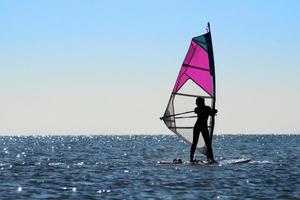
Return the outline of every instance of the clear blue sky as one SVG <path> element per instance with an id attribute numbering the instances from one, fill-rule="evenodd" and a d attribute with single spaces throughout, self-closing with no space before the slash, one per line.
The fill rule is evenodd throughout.
<path id="1" fill-rule="evenodd" d="M 1 93 L 0 106 L 0 134 L 33 134 L 72 133 L 81 134 L 98 133 L 102 134 L 111 133 L 127 134 L 136 133 L 168 133 L 167 129 L 158 119 L 163 113 L 191 38 L 204 32 L 208 20 L 211 24 L 216 64 L 218 104 L 219 112 L 216 129 L 216 133 L 300 133 L 300 126 L 297 120 L 300 104 L 299 53 L 300 47 L 300 2 L 295 0 L 277 1 L 237 1 L 116 1 L 112 0 L 92 1 L 61 0 L 25 1 L 3 0 L 0 4 L 0 89 Z"/>

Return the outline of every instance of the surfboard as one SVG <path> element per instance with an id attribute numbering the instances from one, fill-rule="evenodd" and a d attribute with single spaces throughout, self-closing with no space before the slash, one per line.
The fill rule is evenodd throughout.
<path id="1" fill-rule="evenodd" d="M 237 159 L 232 159 L 218 160 L 215 162 L 210 162 L 199 160 L 201 161 L 192 162 L 188 161 L 184 161 L 178 162 L 173 160 L 165 161 L 157 161 L 157 164 L 161 164 L 178 165 L 186 164 L 191 165 L 221 165 L 238 164 L 243 164 L 251 162 L 251 159 L 249 158 L 239 158 Z"/>
<path id="2" fill-rule="evenodd" d="M 249 158 L 238 158 L 240 159 L 235 159 L 221 160 L 220 159 L 219 164 L 224 164 L 222 165 L 229 164 L 239 164 L 248 163 L 252 160 Z"/>

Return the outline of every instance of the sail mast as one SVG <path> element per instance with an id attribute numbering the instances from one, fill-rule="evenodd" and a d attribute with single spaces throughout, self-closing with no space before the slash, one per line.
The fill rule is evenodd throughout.
<path id="1" fill-rule="evenodd" d="M 209 49 L 208 47 L 209 53 L 209 62 L 211 67 L 212 73 L 213 71 L 212 80 L 213 93 L 212 96 L 212 109 L 215 110 L 216 96 L 216 83 L 215 70 L 214 57 L 213 52 L 213 48 L 211 34 L 210 24 L 208 21 L 209 43 Z M 211 121 L 211 126 L 210 133 L 211 131 L 210 138 L 211 142 L 212 142 L 213 134 L 215 123 L 215 118 L 216 117 L 212 116 Z"/>

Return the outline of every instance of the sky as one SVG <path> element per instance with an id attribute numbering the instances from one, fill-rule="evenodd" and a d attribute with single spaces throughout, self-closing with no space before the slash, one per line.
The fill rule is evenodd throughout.
<path id="1" fill-rule="evenodd" d="M 237 0 L 219 1 L 186 1 L 168 0 L 164 1 L 154 0 L 149 1 L 131 0 L 126 1 L 116 0 L 29 0 L 25 1 L 9 0 L 1 0 L 0 7 L 0 135 L 15 134 L 21 135 L 40 134 L 170 134 L 169 130 L 159 119 L 163 114 L 172 89 L 192 37 L 205 33 L 207 21 L 211 25 L 216 71 L 217 107 L 219 111 L 216 121 L 215 134 L 229 134 L 300 133 L 299 113 L 300 109 L 300 70 L 299 66 L 300 38 L 300 2 L 296 0 L 264 0 L 241 1 Z"/>

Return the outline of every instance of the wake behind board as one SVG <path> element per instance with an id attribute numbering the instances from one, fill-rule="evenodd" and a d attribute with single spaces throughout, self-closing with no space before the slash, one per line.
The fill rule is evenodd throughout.
<path id="1" fill-rule="evenodd" d="M 216 165 L 214 164 L 220 165 L 235 164 L 239 164 L 248 163 L 252 160 L 248 158 L 238 158 L 240 159 L 235 159 L 221 160 L 214 162 L 201 161 L 192 162 L 188 161 L 184 161 L 178 162 L 177 160 L 163 161 L 157 161 L 157 164 L 174 164 L 176 165 L 181 164 L 198 165 Z"/>

